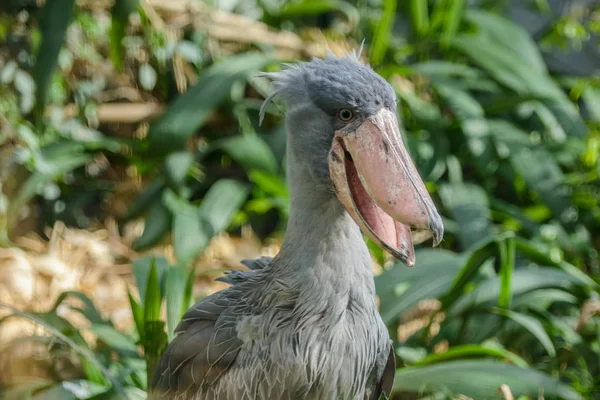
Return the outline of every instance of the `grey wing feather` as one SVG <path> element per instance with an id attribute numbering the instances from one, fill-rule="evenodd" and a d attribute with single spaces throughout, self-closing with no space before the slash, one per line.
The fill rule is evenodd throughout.
<path id="1" fill-rule="evenodd" d="M 224 272 L 226 275 L 218 278 L 215 280 L 226 283 L 233 285 L 240 283 L 246 280 L 252 273 L 252 271 L 263 269 L 265 267 L 274 259 L 270 257 L 263 256 L 255 259 L 246 259 L 241 261 L 241 263 L 251 270 L 249 271 L 232 270 Z"/>
<path id="2" fill-rule="evenodd" d="M 262 269 L 272 262 L 273 258 L 271 257 L 263 256 L 256 259 L 246 259 L 241 261 L 241 263 L 247 267 L 252 270 Z"/>
<path id="3" fill-rule="evenodd" d="M 396 369 L 396 362 L 393 344 L 390 344 L 390 348 L 385 365 L 382 372 L 377 381 L 376 388 L 371 399 L 372 400 L 378 400 L 384 392 L 388 399 L 392 392 Z"/>
<path id="4" fill-rule="evenodd" d="M 234 362 L 242 343 L 237 337 L 235 314 L 241 301 L 240 290 L 234 286 L 226 290 L 214 294 L 200 301 L 186 312 L 176 330 L 176 336 L 167 348 L 156 368 L 152 383 L 152 392 L 151 399 L 187 398 L 186 396 L 206 389 L 217 381 L 231 366 Z"/>

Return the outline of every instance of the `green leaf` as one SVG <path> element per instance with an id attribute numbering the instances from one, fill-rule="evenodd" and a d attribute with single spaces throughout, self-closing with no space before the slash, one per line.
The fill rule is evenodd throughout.
<path id="1" fill-rule="evenodd" d="M 540 195 L 540 200 L 550 208 L 554 215 L 560 218 L 564 217 L 564 213 L 572 206 L 568 196 L 568 189 L 563 183 L 564 179 L 562 171 L 554 158 L 542 148 L 531 149 L 527 148 L 523 148 L 515 154 L 510 159 L 515 171 L 521 175 L 529 188 Z"/>
<path id="2" fill-rule="evenodd" d="M 383 0 L 383 11 L 382 16 L 379 20 L 374 32 L 371 47 L 370 59 L 372 64 L 377 65 L 382 62 L 388 49 L 388 45 L 390 40 L 397 7 L 397 0 Z"/>
<path id="3" fill-rule="evenodd" d="M 442 353 L 431 354 L 414 364 L 414 366 L 419 366 L 435 364 L 457 359 L 480 358 L 491 357 L 508 360 L 515 365 L 522 368 L 526 368 L 529 366 L 527 362 L 516 354 L 502 348 L 485 346 L 483 345 L 470 344 L 454 346 Z"/>
<path id="4" fill-rule="evenodd" d="M 183 151 L 181 152 L 173 152 L 168 155 L 165 160 L 165 169 L 167 181 L 172 187 L 179 188 L 184 184 L 188 173 L 194 162 L 194 154 L 187 151 Z"/>
<path id="5" fill-rule="evenodd" d="M 160 313 L 162 301 L 162 294 L 159 275 L 155 260 L 153 258 L 147 279 L 144 303 L 144 319 L 145 323 L 156 321 L 160 321 Z"/>
<path id="6" fill-rule="evenodd" d="M 136 11 L 138 4 L 138 0 L 116 0 L 112 8 L 111 13 L 110 44 L 110 56 L 114 66 L 119 71 L 123 71 L 123 62 L 126 56 L 123 41 L 126 32 L 126 28 L 129 22 L 129 17 L 132 12 Z"/>
<path id="7" fill-rule="evenodd" d="M 145 336 L 144 325 L 144 313 L 143 309 L 139 303 L 134 299 L 128 288 L 128 297 L 133 318 L 135 325 L 139 338 L 139 343 L 144 343 Z"/>
<path id="8" fill-rule="evenodd" d="M 497 391 L 501 385 L 505 384 L 509 386 L 514 396 L 527 395 L 536 398 L 540 395 L 549 398 L 559 398 L 567 400 L 580 400 L 581 396 L 568 386 L 540 372 L 530 369 L 522 368 L 501 362 L 481 360 L 453 361 L 421 367 L 410 367 L 399 369 L 396 375 L 394 383 L 394 391 L 424 392 L 439 391 L 450 392 L 463 395 L 475 399 L 497 399 Z"/>
<path id="9" fill-rule="evenodd" d="M 33 77 L 37 87 L 36 111 L 38 119 L 42 117 L 47 101 L 47 96 L 51 81 L 57 65 L 59 53 L 64 42 L 67 30 L 72 20 L 75 6 L 75 0 L 47 0 L 41 12 L 40 19 L 40 27 L 42 40 L 33 70 Z"/>
<path id="10" fill-rule="evenodd" d="M 155 267 L 157 271 L 159 282 L 162 282 L 164 275 L 169 268 L 169 264 L 166 258 L 152 255 L 146 255 L 148 256 L 141 257 L 133 261 L 133 272 L 135 281 L 139 292 L 140 304 L 146 304 L 146 289 L 148 285 L 149 277 L 152 267 Z"/>
<path id="11" fill-rule="evenodd" d="M 285 199 L 289 199 L 289 192 L 287 187 L 285 183 L 281 177 L 277 175 L 259 171 L 260 170 L 251 170 L 248 174 L 251 181 L 265 193 Z"/>
<path id="12" fill-rule="evenodd" d="M 150 208 L 148 214 L 145 220 L 144 230 L 141 236 L 135 240 L 133 245 L 134 249 L 139 250 L 150 247 L 158 243 L 164 236 L 170 228 L 171 226 L 172 215 L 168 208 L 162 202 L 161 198 L 156 198 Z"/>
<path id="13" fill-rule="evenodd" d="M 465 17 L 467 21 L 477 26 L 480 35 L 506 49 L 511 49 L 517 56 L 519 61 L 526 63 L 533 71 L 542 74 L 547 74 L 547 69 L 541 54 L 535 42 L 531 37 L 525 28 L 518 24 L 497 13 L 485 11 L 485 10 L 471 8 L 465 12 Z"/>
<path id="14" fill-rule="evenodd" d="M 490 237 L 492 233 L 491 216 L 490 216 L 488 199 L 485 191 L 479 187 L 471 184 L 463 183 L 465 184 L 446 184 L 440 185 L 439 194 L 445 207 L 448 209 L 451 216 L 459 226 L 457 234 L 463 249 L 467 249 L 477 243 Z"/>
<path id="15" fill-rule="evenodd" d="M 581 96 L 586 106 L 586 109 L 589 114 L 592 121 L 599 123 L 600 121 L 600 88 L 590 86 L 586 86 L 582 92 Z"/>
<path id="16" fill-rule="evenodd" d="M 513 237 L 509 237 L 504 241 L 498 242 L 500 253 L 500 293 L 498 301 L 499 307 L 504 308 L 510 308 L 512 297 L 511 289 L 512 287 L 512 279 L 515 263 L 515 242 Z"/>
<path id="17" fill-rule="evenodd" d="M 174 250 L 176 258 L 179 264 L 187 264 L 195 257 L 202 252 L 207 245 L 214 234 L 212 228 L 207 222 L 202 219 L 198 208 L 189 204 L 185 204 L 175 213 L 173 223 L 173 232 L 172 230 Z"/>
<path id="18" fill-rule="evenodd" d="M 285 2 L 283 6 L 278 9 L 276 9 L 272 12 L 273 16 L 276 16 L 280 18 L 289 18 L 312 15 L 318 15 L 337 10 L 340 8 L 341 1 L 337 0 L 300 0 L 302 1 Z"/>
<path id="19" fill-rule="evenodd" d="M 524 328 L 537 338 L 543 346 L 550 357 L 556 357 L 556 351 L 551 339 L 539 320 L 531 316 L 506 309 L 495 309 L 494 312 L 505 317 L 509 318 Z"/>
<path id="20" fill-rule="evenodd" d="M 167 331 L 169 342 L 174 338 L 174 331 L 182 316 L 186 290 L 186 275 L 185 266 L 177 266 L 169 268 L 166 280 L 166 289 L 167 321 Z"/>
<path id="21" fill-rule="evenodd" d="M 277 160 L 271 149 L 264 140 L 255 134 L 249 134 L 245 135 L 239 135 L 216 141 L 210 144 L 213 149 L 221 149 L 226 153 L 234 160 L 247 170 L 258 170 L 273 174 L 277 174 L 278 168 Z"/>
<path id="22" fill-rule="evenodd" d="M 212 234 L 215 235 L 225 230 L 229 225 L 235 213 L 240 209 L 246 198 L 249 192 L 247 185 L 231 179 L 221 179 L 213 184 L 205 196 L 199 209 L 200 215 L 203 219 L 209 223 L 212 228 Z"/>
<path id="23" fill-rule="evenodd" d="M 412 20 L 412 24 L 417 36 L 422 36 L 428 31 L 429 27 L 429 17 L 428 4 L 427 0 L 410 0 L 410 8 Z"/>
<path id="24" fill-rule="evenodd" d="M 137 348 L 135 344 L 131 339 L 131 338 L 120 332 L 113 327 L 107 324 L 92 324 L 89 329 L 101 340 L 114 349 L 128 354 L 137 355 Z"/>
<path id="25" fill-rule="evenodd" d="M 554 266 L 561 269 L 572 277 L 578 280 L 582 284 L 598 291 L 600 285 L 597 283 L 589 276 L 575 266 L 563 260 L 555 260 L 540 248 L 536 247 L 536 245 L 521 238 L 515 238 L 515 245 L 517 250 L 531 260 L 541 265 Z"/>
<path id="26" fill-rule="evenodd" d="M 239 55 L 231 56 L 209 67 L 200 78 L 196 84 L 176 99 L 169 107 L 163 116 L 152 125 L 148 134 L 148 138 L 153 149 L 159 152 L 165 152 L 183 146 L 188 138 L 200 127 L 201 127 L 216 107 L 224 101 L 229 94 L 232 86 L 237 80 L 261 68 L 271 60 L 263 54 L 245 53 Z"/>
<path id="27" fill-rule="evenodd" d="M 380 299 L 380 313 L 386 324 L 397 320 L 402 313 L 413 307 L 423 300 L 440 296 L 449 289 L 456 275 L 463 263 L 463 257 L 451 251 L 426 249 L 417 251 L 416 256 L 416 264 L 414 268 L 407 268 L 404 264 L 398 263 L 375 278 L 377 294 Z"/>
<path id="28" fill-rule="evenodd" d="M 494 244 L 496 239 L 487 239 L 487 240 L 471 252 L 468 258 L 454 279 L 454 281 L 449 291 L 441 298 L 444 308 L 448 308 L 452 304 L 461 296 L 466 286 L 473 281 L 475 277 L 485 262 L 495 254 L 495 248 Z"/>
<path id="29" fill-rule="evenodd" d="M 576 285 L 582 285 L 579 280 L 560 270 L 546 267 L 540 267 L 536 268 L 516 268 L 513 274 L 512 294 L 514 301 L 521 295 L 540 289 L 553 288 L 567 290 Z M 452 318 L 467 311 L 475 309 L 484 309 L 496 306 L 500 292 L 500 280 L 496 275 L 480 282 L 475 289 L 459 298 L 454 305 L 449 310 L 447 314 L 447 318 Z"/>

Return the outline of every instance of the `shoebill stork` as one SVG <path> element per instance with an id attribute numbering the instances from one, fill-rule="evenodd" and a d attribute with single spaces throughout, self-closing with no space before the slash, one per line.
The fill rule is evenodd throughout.
<path id="1" fill-rule="evenodd" d="M 403 143 L 396 114 L 397 99 L 391 86 L 368 66 L 361 63 L 355 51 L 340 58 L 333 56 L 295 64 L 279 72 L 262 74 L 273 80 L 276 90 L 261 107 L 261 119 L 270 100 L 277 96 L 287 104 L 287 169 L 291 200 L 289 221 L 280 252 L 274 257 L 243 261 L 249 270 L 231 272 L 221 279 L 232 286 L 203 299 L 186 312 L 176 330 L 177 334 L 158 363 L 151 389 L 153 399 L 252 400 L 287 399 L 291 400 L 378 399 L 382 392 L 389 394 L 394 381 L 395 357 L 388 331 L 378 313 L 371 258 L 360 231 L 410 267 L 415 261 L 411 228 L 429 231 L 436 246 L 443 237 L 442 221 Z"/>

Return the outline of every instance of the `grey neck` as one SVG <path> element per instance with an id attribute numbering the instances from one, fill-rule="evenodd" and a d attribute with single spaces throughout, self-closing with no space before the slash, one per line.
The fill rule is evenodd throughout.
<path id="1" fill-rule="evenodd" d="M 276 263 L 283 275 L 293 277 L 298 282 L 320 280 L 324 282 L 331 281 L 336 286 L 362 286 L 363 281 L 371 291 L 373 284 L 371 259 L 359 228 L 346 211 L 330 188 L 317 183 L 306 164 L 298 161 L 292 152 L 288 151 L 288 181 L 290 189 L 291 203 L 289 220 L 283 244 Z M 312 286 L 315 282 L 307 282 Z"/>

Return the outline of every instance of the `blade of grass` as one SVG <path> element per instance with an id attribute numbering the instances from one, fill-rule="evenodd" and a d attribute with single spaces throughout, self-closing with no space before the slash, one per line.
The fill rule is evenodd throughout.
<path id="1" fill-rule="evenodd" d="M 136 10 L 138 6 L 138 0 L 116 0 L 111 11 L 110 46 L 110 56 L 114 66 L 117 71 L 123 71 L 123 61 L 125 58 L 125 53 L 122 41 L 125 36 L 130 14 Z"/>
<path id="2" fill-rule="evenodd" d="M 167 273 L 166 284 L 166 290 L 167 320 L 167 330 L 168 340 L 171 341 L 174 337 L 174 331 L 181 318 L 185 295 L 186 277 L 185 270 L 185 266 L 170 267 Z"/>
<path id="3" fill-rule="evenodd" d="M 75 6 L 75 0 L 47 0 L 45 5 L 41 12 L 40 25 L 42 40 L 33 70 L 33 77 L 36 84 L 37 96 L 35 111 L 37 119 L 42 119 L 47 99 L 48 90 L 57 65 L 59 53 L 64 42 L 67 30 L 72 20 Z"/>
<path id="4" fill-rule="evenodd" d="M 512 279 L 515 263 L 515 242 L 513 237 L 508 237 L 503 241 L 498 243 L 501 264 L 500 271 L 500 291 L 498 303 L 500 308 L 510 308 L 512 297 L 511 289 L 512 285 Z"/>
<path id="5" fill-rule="evenodd" d="M 413 26 L 417 36 L 424 36 L 429 28 L 429 17 L 428 4 L 427 0 L 411 0 L 411 4 L 410 7 Z"/>
<path id="6" fill-rule="evenodd" d="M 433 364 L 456 359 L 462 359 L 478 357 L 494 357 L 508 360 L 515 365 L 522 368 L 526 368 L 529 366 L 527 362 L 516 354 L 501 348 L 489 347 L 481 345 L 469 344 L 465 345 L 454 346 L 447 351 L 440 353 L 432 354 L 412 365 L 417 366 Z"/>
<path id="7" fill-rule="evenodd" d="M 383 11 L 382 16 L 375 30 L 371 47 L 371 51 L 370 58 L 373 65 L 376 65 L 382 62 L 387 51 L 393 25 L 395 19 L 395 15 L 397 7 L 397 0 L 384 0 L 383 5 Z"/>

